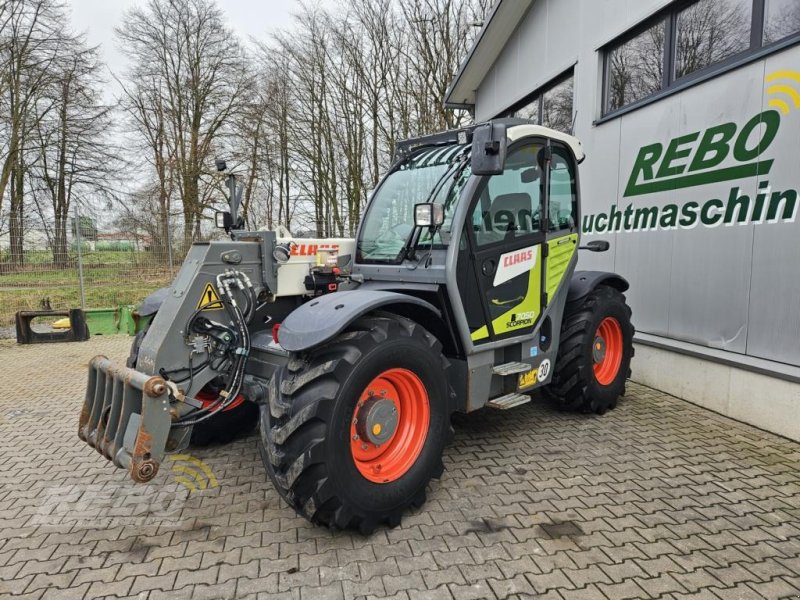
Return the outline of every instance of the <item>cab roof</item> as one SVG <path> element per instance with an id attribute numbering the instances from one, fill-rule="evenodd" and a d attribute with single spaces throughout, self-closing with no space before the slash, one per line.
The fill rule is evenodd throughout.
<path id="1" fill-rule="evenodd" d="M 432 146 L 453 143 L 464 143 L 469 141 L 475 128 L 488 123 L 506 125 L 506 135 L 510 143 L 525 137 L 543 137 L 559 141 L 568 146 L 574 155 L 577 162 L 581 163 L 585 157 L 581 142 L 574 136 L 536 124 L 530 120 L 514 118 L 502 118 L 474 124 L 460 129 L 455 129 L 409 139 L 398 142 L 395 151 L 395 159 L 400 158 L 421 147 Z"/>
<path id="2" fill-rule="evenodd" d="M 508 123 L 506 132 L 509 142 L 513 142 L 524 137 L 543 137 L 548 138 L 562 142 L 570 148 L 574 155 L 577 162 L 581 163 L 585 157 L 581 142 L 576 137 L 559 131 L 529 122 L 512 123 Z"/>

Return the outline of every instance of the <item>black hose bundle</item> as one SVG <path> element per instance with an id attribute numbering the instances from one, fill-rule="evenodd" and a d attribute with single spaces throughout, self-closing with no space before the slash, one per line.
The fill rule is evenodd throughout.
<path id="1" fill-rule="evenodd" d="M 234 348 L 228 351 L 233 362 L 228 372 L 229 376 L 224 388 L 213 402 L 177 419 L 172 425 L 176 427 L 189 427 L 206 420 L 228 407 L 239 396 L 244 380 L 245 369 L 251 343 L 248 324 L 255 313 L 256 301 L 253 287 L 247 275 L 237 271 L 227 270 L 222 274 L 217 276 L 217 283 L 221 302 L 233 324 L 239 344 Z M 233 285 L 244 293 L 245 304 L 244 312 L 239 306 L 233 294 Z M 201 311 L 202 307 L 192 314 L 187 324 L 186 332 L 191 331 L 191 326 Z"/>

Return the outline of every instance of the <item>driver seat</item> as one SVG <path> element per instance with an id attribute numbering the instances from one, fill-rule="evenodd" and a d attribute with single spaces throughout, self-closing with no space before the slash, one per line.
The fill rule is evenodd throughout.
<path id="1" fill-rule="evenodd" d="M 517 192 L 497 196 L 489 209 L 489 214 L 491 221 L 487 230 L 481 233 L 478 240 L 481 245 L 498 242 L 507 239 L 512 239 L 518 235 L 516 232 L 529 233 L 533 231 L 532 197 L 527 193 Z"/>

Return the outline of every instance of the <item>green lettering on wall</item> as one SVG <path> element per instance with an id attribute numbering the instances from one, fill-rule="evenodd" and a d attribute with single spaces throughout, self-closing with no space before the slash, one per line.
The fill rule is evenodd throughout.
<path id="1" fill-rule="evenodd" d="M 681 217 L 679 222 L 682 227 L 689 228 L 696 226 L 697 216 L 697 210 L 699 206 L 697 202 L 691 201 L 683 205 L 681 212 Z"/>
<path id="2" fill-rule="evenodd" d="M 596 231 L 601 233 L 605 231 L 606 227 L 607 216 L 605 213 L 601 213 L 596 216 L 595 225 Z M 601 218 L 605 219 L 602 225 L 600 224 Z"/>
<path id="3" fill-rule="evenodd" d="M 689 168 L 689 172 L 714 168 L 723 162 L 730 152 L 730 142 L 735 136 L 737 129 L 735 123 L 729 122 L 707 129 L 702 138 Z"/>
<path id="4" fill-rule="evenodd" d="M 659 223 L 660 227 L 664 229 L 668 229 L 676 227 L 679 213 L 679 207 L 675 204 L 668 204 L 663 207 Z"/>
<path id="5" fill-rule="evenodd" d="M 700 218 L 702 223 L 707 226 L 713 226 L 719 224 L 719 223 L 723 216 L 721 211 L 724 206 L 723 202 L 719 199 L 710 199 L 703 205 Z M 710 214 L 711 209 L 715 209 L 716 208 L 718 212 L 713 215 Z"/>
<path id="6" fill-rule="evenodd" d="M 740 224 L 745 223 L 748 219 L 748 214 L 750 202 L 750 197 L 747 195 L 740 195 L 738 186 L 731 189 L 724 217 L 724 223 L 727 225 L 734 222 L 733 214 L 736 210 L 736 222 Z"/>
<path id="7" fill-rule="evenodd" d="M 654 179 L 654 167 L 660 157 L 664 147 L 659 143 L 641 147 L 635 162 L 625 191 L 624 196 L 633 195 L 630 191 L 637 187 L 637 182 L 641 173 L 643 181 L 648 181 Z"/>
<path id="8" fill-rule="evenodd" d="M 797 192 L 794 190 L 788 190 L 784 192 L 774 192 L 771 196 L 767 214 L 767 221 L 776 221 L 778 218 L 778 211 L 781 201 L 784 201 L 782 219 L 786 221 L 794 221 L 797 208 Z"/>
<path id="9" fill-rule="evenodd" d="M 767 110 L 752 118 L 744 125 L 737 138 L 734 148 L 734 157 L 737 161 L 746 162 L 753 160 L 762 154 L 774 140 L 780 126 L 781 117 L 777 110 Z M 753 131 L 763 123 L 764 125 L 764 131 L 758 143 L 752 148 L 747 148 L 747 143 Z"/>
<path id="10" fill-rule="evenodd" d="M 670 141 L 657 174 L 658 179 L 669 177 L 682 174 L 686 168 L 685 164 L 673 165 L 674 162 L 688 157 L 692 153 L 692 148 L 690 144 L 697 140 L 699 136 L 699 132 L 689 134 L 675 138 Z"/>
<path id="11" fill-rule="evenodd" d="M 653 229 L 657 227 L 658 213 L 658 207 L 650 207 L 648 208 L 637 208 L 635 211 L 633 230 L 644 229 Z"/>
<path id="12" fill-rule="evenodd" d="M 765 175 L 769 173 L 773 163 L 772 159 L 705 172 L 692 174 L 661 180 L 657 180 L 627 187 L 624 196 L 639 195 L 673 190 L 725 181 Z"/>

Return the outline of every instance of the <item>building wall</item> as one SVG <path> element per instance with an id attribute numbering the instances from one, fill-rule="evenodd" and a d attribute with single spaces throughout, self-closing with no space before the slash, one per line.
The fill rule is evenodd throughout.
<path id="1" fill-rule="evenodd" d="M 800 107 L 791 106 L 788 115 L 772 105 L 765 77 L 783 71 L 800 72 L 800 44 L 786 48 L 620 116 L 601 123 L 602 53 L 597 49 L 669 3 L 662 0 L 536 0 L 477 92 L 476 120 L 492 118 L 569 67 L 575 67 L 574 108 L 577 112 L 575 134 L 582 140 L 588 157 L 581 167 L 584 235 L 611 241 L 611 250 L 603 254 L 583 253 L 578 268 L 615 270 L 631 281 L 629 297 L 637 330 L 666 343 L 689 343 L 699 350 L 690 361 L 699 372 L 707 368 L 699 357 L 708 348 L 710 357 L 719 351 L 746 370 L 752 362 L 767 360 L 777 378 L 800 382 L 800 224 L 797 220 L 799 197 L 790 218 L 760 219 L 755 208 L 760 188 L 766 208 L 776 192 L 794 198 L 800 188 Z M 626 189 L 641 148 L 658 142 L 665 148 L 673 138 L 699 132 L 697 143 L 685 145 L 695 151 L 705 129 L 732 121 L 739 132 L 754 117 L 756 121 L 747 144 L 761 153 L 754 161 L 774 161 L 766 174 L 640 194 Z M 723 222 L 703 224 L 698 217 L 692 227 L 671 227 L 672 219 L 662 216 L 670 204 L 681 210 L 694 201 L 699 207 L 718 199 L 724 208 L 708 208 L 709 221 L 740 195 L 748 195 L 751 218 L 736 222 L 739 212 L 731 208 L 729 225 Z M 637 209 L 657 210 L 657 228 L 598 233 L 597 217 L 629 209 L 633 220 Z M 800 439 L 800 392 L 792 384 L 782 405 L 794 434 L 782 428 L 779 433 Z M 648 352 L 649 359 L 640 365 L 644 379 L 674 393 L 679 387 L 668 382 L 681 374 L 653 375 L 653 352 Z M 766 128 L 765 121 L 779 122 L 773 142 L 758 144 Z M 740 166 L 731 151 L 720 168 Z M 720 386 L 728 407 L 729 386 Z M 643 212 L 639 225 L 652 223 Z M 691 400 L 692 393 L 683 389 L 679 395 Z M 782 204 L 776 214 L 784 217 Z M 800 80 L 792 85 L 800 92 Z"/>

